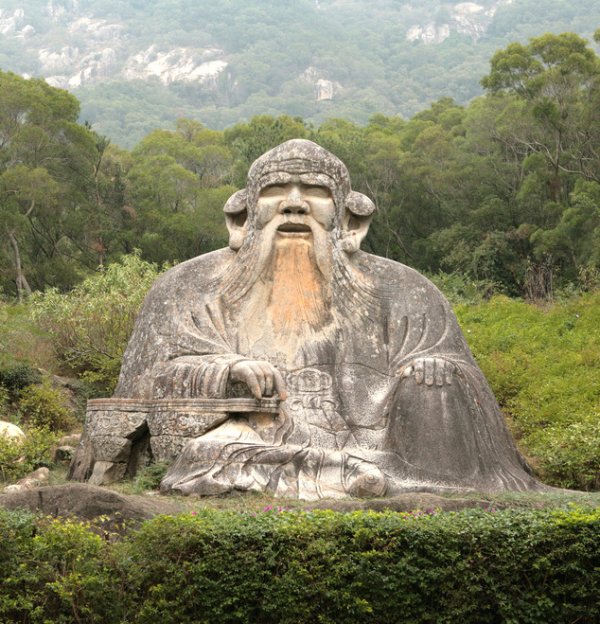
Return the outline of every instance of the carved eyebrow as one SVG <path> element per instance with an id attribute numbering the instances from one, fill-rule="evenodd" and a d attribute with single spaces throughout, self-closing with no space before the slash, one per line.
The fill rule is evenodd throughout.
<path id="1" fill-rule="evenodd" d="M 284 191 L 286 184 L 280 183 L 271 183 L 273 184 L 268 184 L 261 188 L 259 192 L 259 194 L 263 193 L 270 190 L 273 191 Z"/>

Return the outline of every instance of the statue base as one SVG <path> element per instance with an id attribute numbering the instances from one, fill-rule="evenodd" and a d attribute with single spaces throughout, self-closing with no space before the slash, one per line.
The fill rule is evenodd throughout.
<path id="1" fill-rule="evenodd" d="M 229 419 L 232 414 L 252 412 L 278 413 L 280 400 L 272 398 L 258 400 L 250 398 L 208 399 L 161 399 L 147 400 L 110 398 L 88 400 L 84 431 L 69 472 L 69 479 L 99 485 L 115 482 L 127 476 L 134 476 L 139 468 L 152 462 L 171 463 L 180 453 L 184 445 L 191 439 L 201 436 Z"/>

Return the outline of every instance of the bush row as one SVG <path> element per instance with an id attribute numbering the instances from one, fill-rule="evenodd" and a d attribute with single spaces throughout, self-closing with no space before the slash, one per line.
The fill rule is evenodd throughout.
<path id="1" fill-rule="evenodd" d="M 600 621 L 600 511 L 571 510 L 567 511 L 466 511 L 458 513 L 290 512 L 269 511 L 257 514 L 210 511 L 173 517 L 159 516 L 118 539 L 79 522 L 36 519 L 24 513 L 0 512 L 0 621 L 30 623 L 65 622 L 192 623 L 342 623 L 454 622 L 483 624 L 501 622 L 537 623 L 592 622 Z"/>

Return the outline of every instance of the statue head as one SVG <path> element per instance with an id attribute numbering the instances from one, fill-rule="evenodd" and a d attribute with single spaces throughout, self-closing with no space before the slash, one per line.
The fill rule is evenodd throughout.
<path id="1" fill-rule="evenodd" d="M 330 234 L 333 241 L 349 254 L 355 252 L 366 235 L 375 207 L 372 201 L 362 194 L 352 190 L 346 166 L 335 156 L 315 143 L 304 139 L 294 139 L 277 146 L 260 157 L 250 166 L 246 188 L 237 192 L 229 199 L 224 208 L 227 225 L 230 235 L 230 247 L 235 250 L 240 248 L 249 234 L 267 227 L 274 227 L 280 235 L 299 236 L 311 229 L 321 228 Z"/>

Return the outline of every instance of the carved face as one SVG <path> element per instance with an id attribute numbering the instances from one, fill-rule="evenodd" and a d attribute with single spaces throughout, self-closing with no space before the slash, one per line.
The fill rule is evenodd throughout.
<path id="1" fill-rule="evenodd" d="M 278 236 L 289 237 L 298 237 L 309 236 L 314 227 L 319 226 L 328 232 L 334 228 L 335 214 L 335 206 L 332 194 L 328 187 L 320 185 L 310 185 L 297 180 L 282 184 L 272 184 L 262 188 L 259 193 L 256 208 L 256 229 L 262 229 L 268 224 L 274 223 Z"/>
<path id="2" fill-rule="evenodd" d="M 247 186 L 230 197 L 224 208 L 230 236 L 229 245 L 235 251 L 240 250 L 246 240 L 254 240 L 248 235 L 255 231 L 272 241 L 285 238 L 310 238 L 310 230 L 314 236 L 328 234 L 327 239 L 349 254 L 356 252 L 367 233 L 375 207 L 372 201 L 362 194 L 352 190 L 347 169 L 339 159 L 315 143 L 304 139 L 292 139 L 270 150 L 253 163 L 248 174 Z"/>

